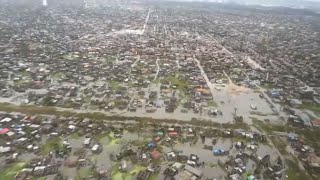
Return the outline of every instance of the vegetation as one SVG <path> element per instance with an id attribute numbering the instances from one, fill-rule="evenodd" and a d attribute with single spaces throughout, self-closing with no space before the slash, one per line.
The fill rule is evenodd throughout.
<path id="1" fill-rule="evenodd" d="M 116 57 L 114 56 L 110 56 L 106 57 L 100 59 L 106 64 L 111 64 L 116 61 Z"/>
<path id="2" fill-rule="evenodd" d="M 96 137 L 96 139 L 100 141 L 102 139 L 106 137 L 109 137 L 110 132 L 109 134 L 109 132 L 105 132 L 103 133 L 99 133 Z"/>
<path id="3" fill-rule="evenodd" d="M 272 131 L 283 132 L 295 132 L 295 128 L 285 125 L 278 125 L 269 123 L 265 123 L 262 121 L 261 121 L 254 117 L 249 117 L 251 118 L 254 125 L 255 126 L 269 134 L 271 134 L 274 132 Z"/>
<path id="4" fill-rule="evenodd" d="M 41 151 L 43 154 L 47 154 L 56 150 L 60 149 L 61 147 L 61 138 L 59 137 L 53 137 L 55 138 L 51 138 L 47 140 L 46 144 L 45 144 L 41 147 Z"/>
<path id="5" fill-rule="evenodd" d="M 276 136 L 271 136 L 270 139 L 271 141 L 274 145 L 279 151 L 282 155 L 287 155 L 288 153 L 286 149 L 287 145 L 287 143 L 286 143 L 278 137 Z"/>
<path id="6" fill-rule="evenodd" d="M 299 108 L 303 109 L 307 109 L 317 113 L 320 113 L 320 105 L 309 103 L 303 103 Z"/>
<path id="7" fill-rule="evenodd" d="M 119 143 L 119 139 L 118 139 L 114 137 L 114 133 L 112 132 L 108 134 L 109 141 L 110 139 L 109 145 L 114 145 Z"/>
<path id="8" fill-rule="evenodd" d="M 120 87 L 119 82 L 115 81 L 109 81 L 109 84 L 108 84 L 112 90 L 114 92 L 120 90 L 121 86 Z"/>
<path id="9" fill-rule="evenodd" d="M 251 111 L 250 114 L 253 115 L 263 116 L 267 116 L 268 115 L 262 112 L 256 111 Z"/>
<path id="10" fill-rule="evenodd" d="M 218 107 L 218 104 L 213 100 L 209 100 L 208 102 L 208 106 L 211 107 Z"/>
<path id="11" fill-rule="evenodd" d="M 78 58 L 79 58 L 79 56 L 75 54 L 71 53 L 67 54 L 66 54 L 62 56 L 63 59 L 68 60 L 74 60 Z"/>
<path id="12" fill-rule="evenodd" d="M 154 174 L 150 176 L 149 179 L 150 180 L 157 180 L 158 178 L 158 174 Z"/>
<path id="13" fill-rule="evenodd" d="M 53 74 L 52 77 L 53 79 L 57 80 L 61 79 L 65 77 L 65 74 L 61 72 L 57 72 Z"/>
<path id="14" fill-rule="evenodd" d="M 115 116 L 109 116 L 103 113 L 98 112 L 88 113 L 76 113 L 69 111 L 60 111 L 53 107 L 35 106 L 31 105 L 27 105 L 19 106 L 8 103 L 0 103 L 0 111 L 9 112 L 19 112 L 30 115 L 53 115 L 65 117 L 69 117 L 88 118 L 93 120 L 97 120 L 120 121 L 124 121 L 129 119 L 132 120 L 143 123 L 152 123 L 154 124 L 159 123 L 159 120 L 157 119 L 146 117 L 128 117 L 113 115 Z M 161 119 L 161 123 L 167 123 L 184 125 L 189 124 L 189 125 L 202 126 L 218 127 L 231 128 L 236 128 L 249 129 L 248 124 L 244 123 L 231 124 L 227 123 L 226 124 L 208 121 L 201 120 L 194 118 L 190 121 L 181 121 L 173 119 Z"/>
<path id="15" fill-rule="evenodd" d="M 0 180 L 5 180 L 14 179 L 15 175 L 19 172 L 25 167 L 26 163 L 24 162 L 18 162 L 20 163 L 15 163 L 6 168 L 2 170 L 0 170 Z"/>
<path id="16" fill-rule="evenodd" d="M 87 167 L 85 168 L 81 168 L 81 169 L 77 171 L 77 176 L 78 174 L 79 179 L 85 179 L 83 178 L 88 177 L 92 175 L 93 173 L 92 169 Z"/>
<path id="17" fill-rule="evenodd" d="M 316 149 L 320 149 L 320 141 L 318 137 L 320 137 L 320 129 L 318 128 L 312 128 L 314 129 L 306 128 L 296 128 L 291 126 L 285 125 L 277 125 L 268 123 L 264 123 L 264 122 L 257 119 L 253 117 L 251 117 L 252 121 L 254 125 L 255 126 L 269 134 L 271 134 L 275 131 L 280 132 L 289 132 L 298 134 L 305 142 L 311 145 Z"/>
<path id="18" fill-rule="evenodd" d="M 0 103 L 0 109 L 1 111 L 10 112 L 19 112 L 32 115 L 47 114 L 53 115 L 70 116 L 74 115 L 74 113 L 66 111 L 58 111 L 53 107 L 43 107 L 27 105 L 18 106 L 10 104 L 11 103 Z"/>
<path id="19" fill-rule="evenodd" d="M 74 133 L 70 134 L 69 138 L 70 136 L 70 139 L 76 139 L 80 138 L 79 134 L 77 133 Z"/>
<path id="20" fill-rule="evenodd" d="M 266 83 L 261 86 L 265 89 L 271 89 L 275 88 L 275 85 L 270 83 Z"/>
<path id="21" fill-rule="evenodd" d="M 306 172 L 300 169 L 298 163 L 293 161 L 293 160 L 286 159 L 285 161 L 288 167 L 287 176 L 289 177 L 286 179 L 291 180 L 301 180 L 306 179 L 304 180 L 311 179 L 312 179 Z"/>
<path id="22" fill-rule="evenodd" d="M 118 166 L 114 166 L 112 169 L 112 179 L 121 180 L 130 180 L 134 177 L 133 176 L 137 175 L 140 171 L 145 169 L 145 167 L 137 165 L 135 165 L 131 171 L 127 172 L 121 172 L 118 168 Z"/>
<path id="23" fill-rule="evenodd" d="M 171 82 L 171 84 L 177 86 L 177 88 L 178 88 L 180 92 L 182 92 L 186 89 L 187 85 L 186 81 L 180 78 L 176 75 L 177 76 L 170 76 L 168 79 L 169 82 Z"/>

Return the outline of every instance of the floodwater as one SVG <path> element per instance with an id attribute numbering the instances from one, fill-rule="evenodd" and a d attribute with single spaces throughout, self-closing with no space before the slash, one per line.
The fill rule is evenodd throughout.
<path id="1" fill-rule="evenodd" d="M 89 160 L 94 165 L 101 170 L 110 170 L 118 163 L 111 161 L 110 154 L 120 152 L 120 149 L 131 141 L 137 140 L 142 141 L 148 139 L 152 136 L 153 132 L 152 130 L 139 133 L 124 131 L 123 138 L 115 139 L 113 133 L 107 134 L 99 139 L 99 141 L 103 147 L 103 151 L 98 154 L 91 153 L 91 149 L 86 149 L 86 153 L 85 158 Z M 226 160 L 229 156 L 214 156 L 212 150 L 207 150 L 203 148 L 205 144 L 210 146 L 212 143 L 212 138 L 206 138 L 204 144 L 199 137 L 195 145 L 191 142 L 182 143 L 178 142 L 171 148 L 163 146 L 163 155 L 173 150 L 182 151 L 186 155 L 194 154 L 199 156 L 199 162 L 204 162 L 204 166 L 199 168 L 203 173 L 205 177 L 220 179 L 228 174 L 218 166 L 218 160 Z M 78 169 L 75 167 L 71 168 L 62 166 L 60 169 L 63 175 L 72 178 L 89 176 L 92 174 L 91 165 Z M 84 136 L 78 137 L 79 136 L 70 135 L 62 140 L 67 140 L 73 148 L 72 149 L 71 156 L 67 158 L 76 161 L 78 157 L 73 155 L 74 152 L 84 148 L 83 146 Z M 239 151 L 234 148 L 232 139 L 228 138 L 218 138 L 216 143 L 213 147 L 213 149 L 218 149 L 231 150 L 229 154 L 235 156 Z M 260 144 L 256 154 L 261 157 L 267 155 L 271 155 L 271 161 L 275 161 L 278 156 L 277 151 L 270 146 L 266 145 Z M 146 168 L 141 166 L 132 164 L 132 169 L 127 173 L 120 173 L 116 171 L 113 175 L 114 178 L 120 177 L 124 174 L 134 180 L 135 175 L 129 175 L 134 171 L 136 175 L 141 169 Z M 254 169 L 256 165 L 250 159 L 246 165 L 249 172 Z M 25 154 L 20 157 L 26 160 L 31 160 L 26 157 L 36 157 L 32 154 Z M 164 171 L 168 164 L 167 162 L 162 162 L 160 172 Z M 157 179 L 163 179 L 163 174 L 160 173 Z M 42 141 L 44 142 L 48 137 L 43 135 Z"/>
<path id="2" fill-rule="evenodd" d="M 251 89 L 243 87 L 237 86 L 232 84 L 230 85 L 226 85 L 225 87 L 221 86 L 221 90 L 214 89 L 215 93 L 214 92 L 214 97 L 215 101 L 219 103 L 219 108 L 217 108 L 223 112 L 223 116 L 219 118 L 220 122 L 227 123 L 233 120 L 233 116 L 236 111 L 236 116 L 244 116 L 244 121 L 250 124 L 252 123 L 250 117 L 254 115 L 249 114 L 253 112 L 263 114 L 268 116 L 268 117 L 264 116 L 263 118 L 267 118 L 271 115 L 274 113 L 267 102 L 263 99 L 259 97 L 259 93 L 255 92 Z M 249 105 L 255 105 L 257 108 L 257 110 L 253 110 Z"/>
<path id="3" fill-rule="evenodd" d="M 206 138 L 205 143 L 203 144 L 200 139 L 199 139 L 195 145 L 188 143 L 182 144 L 180 143 L 176 144 L 173 148 L 174 150 L 183 151 L 184 154 L 189 156 L 190 154 L 194 154 L 198 156 L 199 156 L 199 162 L 204 162 L 206 166 L 202 167 L 198 167 L 203 173 L 205 177 L 221 179 L 227 175 L 225 171 L 218 166 L 218 160 L 226 160 L 228 156 L 214 156 L 212 151 L 210 150 L 203 149 L 204 145 L 206 144 L 210 145 L 211 144 L 211 140 L 210 138 Z M 213 147 L 213 148 L 217 148 L 227 150 L 230 148 L 232 143 L 230 139 L 218 139 L 217 143 Z M 172 150 L 168 148 L 163 148 L 165 152 L 169 152 Z"/>
<path id="4" fill-rule="evenodd" d="M 259 156 L 263 158 L 266 155 L 270 155 L 271 159 L 270 157 L 270 161 L 275 161 L 278 157 L 279 155 L 275 149 L 268 145 L 264 145 L 260 144 L 259 147 L 259 148 L 256 153 Z"/>
<path id="5" fill-rule="evenodd" d="M 211 140 L 208 138 L 206 138 L 206 140 L 205 144 L 202 144 L 201 140 L 199 139 L 195 145 L 188 143 L 181 144 L 181 143 L 176 144 L 173 148 L 174 149 L 179 151 L 183 151 L 183 153 L 187 155 L 194 154 L 198 155 L 200 160 L 200 162 L 204 162 L 207 164 L 217 164 L 217 163 L 219 159 L 223 160 L 227 158 L 227 156 L 214 156 L 212 151 L 210 150 L 203 149 L 204 145 L 207 144 L 211 144 Z M 220 149 L 229 150 L 232 144 L 230 139 L 219 139 L 216 144 L 216 145 L 213 146 L 214 149 Z"/>
<path id="6" fill-rule="evenodd" d="M 143 100 L 143 104 L 141 108 L 137 108 L 137 112 L 131 112 L 126 110 L 121 110 L 115 109 L 109 112 L 101 110 L 95 110 L 83 109 L 79 110 L 67 108 L 61 108 L 57 107 L 56 109 L 63 111 L 69 111 L 77 113 L 99 112 L 108 115 L 116 115 L 128 117 L 148 117 L 158 119 L 174 119 L 186 121 L 189 121 L 194 118 L 208 121 L 212 121 L 222 123 L 228 123 L 233 122 L 233 118 L 235 111 L 237 116 L 244 116 L 244 121 L 250 124 L 252 123 L 250 117 L 254 117 L 260 119 L 268 119 L 274 122 L 279 121 L 279 117 L 276 115 L 274 113 L 265 99 L 259 97 L 259 92 L 242 86 L 238 86 L 231 83 L 226 85 L 212 84 L 211 90 L 213 94 L 213 99 L 218 105 L 218 107 L 209 107 L 204 109 L 202 113 L 194 113 L 191 109 L 186 112 L 181 112 L 183 108 L 181 104 L 173 113 L 167 113 L 164 106 L 156 108 L 156 112 L 150 113 L 146 112 L 144 107 L 146 104 L 146 100 L 144 99 L 148 96 L 149 90 L 157 91 L 159 95 L 159 99 L 164 99 L 164 98 L 172 96 L 172 92 L 166 95 L 164 94 L 160 97 L 160 85 L 151 85 L 147 88 L 142 89 L 147 93 L 144 98 L 140 99 Z M 9 98 L 0 98 L 0 102 L 8 102 L 18 104 L 22 103 L 26 100 L 22 93 L 15 93 L 15 95 Z M 223 114 L 222 116 L 212 117 L 208 116 L 207 109 L 216 109 L 220 110 Z M 36 91 L 39 93 L 46 93 L 47 90 L 41 89 Z M 251 109 L 250 105 L 254 105 L 258 108 L 256 110 Z M 253 113 L 263 114 L 263 116 L 259 117 L 260 116 L 251 114 Z"/>

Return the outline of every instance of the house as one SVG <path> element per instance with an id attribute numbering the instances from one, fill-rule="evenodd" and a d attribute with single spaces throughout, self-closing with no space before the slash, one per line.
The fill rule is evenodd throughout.
<path id="1" fill-rule="evenodd" d="M 6 153 L 11 152 L 11 147 L 6 147 L 0 146 L 0 154 L 2 154 Z"/>
<path id="2" fill-rule="evenodd" d="M 185 171 L 182 171 L 176 175 L 174 176 L 174 180 L 197 180 L 197 177 L 188 171 L 184 170 Z"/>
<path id="3" fill-rule="evenodd" d="M 311 168 L 320 170 L 320 157 L 313 153 L 312 153 L 308 156 L 307 161 L 307 162 Z"/>
<path id="4" fill-rule="evenodd" d="M 123 171 L 127 171 L 128 169 L 128 163 L 124 160 L 122 161 L 121 162 L 119 168 L 119 169 Z"/>
<path id="5" fill-rule="evenodd" d="M 2 135 L 7 134 L 10 130 L 7 128 L 0 128 L 0 135 Z"/>
<path id="6" fill-rule="evenodd" d="M 100 153 L 102 150 L 102 146 L 98 144 L 96 144 L 91 148 L 93 149 L 91 149 L 93 153 Z"/>
<path id="7" fill-rule="evenodd" d="M 300 107 L 298 106 L 302 105 L 302 101 L 297 99 L 290 99 L 292 100 L 288 100 L 290 101 L 288 102 L 291 107 Z"/>
<path id="8" fill-rule="evenodd" d="M 273 89 L 269 91 L 268 90 L 268 95 L 272 98 L 279 98 L 280 96 L 280 91 L 276 90 L 277 89 Z"/>
<path id="9" fill-rule="evenodd" d="M 316 119 L 316 120 L 311 121 L 313 127 L 320 127 L 320 119 Z"/>
<path id="10" fill-rule="evenodd" d="M 179 134 L 177 132 L 173 131 L 174 132 L 169 132 L 168 135 L 171 136 L 177 136 Z"/>
<path id="11" fill-rule="evenodd" d="M 312 126 L 312 122 L 310 120 L 309 116 L 305 113 L 298 111 L 296 112 L 296 116 L 290 115 L 288 119 L 288 122 L 295 126 L 305 126 L 310 127 Z"/>
<path id="12" fill-rule="evenodd" d="M 298 135 L 293 133 L 289 133 L 287 139 L 289 142 L 295 142 L 299 141 L 299 136 Z"/>
<path id="13" fill-rule="evenodd" d="M 201 171 L 188 165 L 186 165 L 183 170 L 184 171 L 181 171 L 176 175 L 174 177 L 175 180 L 196 180 L 201 178 L 203 174 L 202 173 Z"/>
<path id="14" fill-rule="evenodd" d="M 0 123 L 8 123 L 12 121 L 14 119 L 7 117 L 5 118 L 1 120 L 0 119 Z"/>
<path id="15" fill-rule="evenodd" d="M 161 139 L 161 137 L 159 136 L 157 136 L 152 139 L 156 142 L 159 142 Z"/>
<path id="16" fill-rule="evenodd" d="M 229 180 L 243 180 L 241 175 L 237 174 L 233 174 L 229 176 Z"/>
<path id="17" fill-rule="evenodd" d="M 148 148 L 151 149 L 155 148 L 157 145 L 155 142 L 149 142 L 147 145 Z"/>
<path id="18" fill-rule="evenodd" d="M 154 149 L 151 153 L 150 151 L 150 155 L 152 159 L 156 160 L 160 158 L 161 157 L 161 153 L 158 151 Z"/>
<path id="19" fill-rule="evenodd" d="M 91 138 L 85 138 L 83 142 L 83 144 L 85 147 L 89 147 L 91 142 Z"/>

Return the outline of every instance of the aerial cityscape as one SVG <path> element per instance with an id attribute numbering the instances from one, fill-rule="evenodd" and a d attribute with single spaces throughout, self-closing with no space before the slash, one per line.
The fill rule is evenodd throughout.
<path id="1" fill-rule="evenodd" d="M 0 0 L 0 180 L 132 180 L 320 180 L 320 15 L 315 9 L 276 6 L 248 5 L 222 1 L 108 0 Z M 319 7 L 320 2 L 312 1 L 315 7 Z"/>

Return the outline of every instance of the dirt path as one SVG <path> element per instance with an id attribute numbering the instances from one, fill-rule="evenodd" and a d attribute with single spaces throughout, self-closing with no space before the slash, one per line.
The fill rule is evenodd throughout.
<path id="1" fill-rule="evenodd" d="M 212 84 L 207 76 L 207 75 L 203 69 L 203 67 L 201 65 L 200 61 L 198 60 L 194 57 L 194 59 L 193 57 L 194 61 L 198 64 L 197 65 L 200 70 L 202 76 L 204 77 L 205 81 L 206 81 L 211 93 L 213 101 L 214 101 L 214 95 L 213 97 L 214 91 L 214 85 Z"/>
<path id="2" fill-rule="evenodd" d="M 156 62 L 157 67 L 157 71 L 155 76 L 153 80 L 153 81 L 157 79 L 160 69 L 159 62 L 160 59 L 157 59 Z"/>

